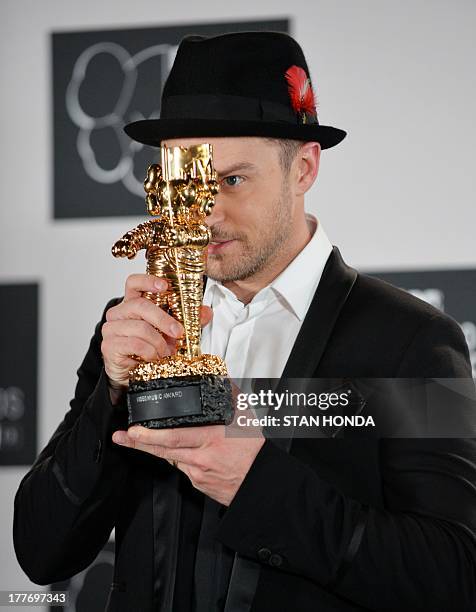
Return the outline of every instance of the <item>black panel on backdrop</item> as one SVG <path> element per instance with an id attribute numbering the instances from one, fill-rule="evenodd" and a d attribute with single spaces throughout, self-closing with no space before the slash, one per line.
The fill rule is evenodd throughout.
<path id="1" fill-rule="evenodd" d="M 373 275 L 401 288 L 405 289 L 416 296 L 445 312 L 457 321 L 461 326 L 466 338 L 470 352 L 473 369 L 473 377 L 476 377 L 476 269 L 465 269 L 455 270 L 416 271 L 406 272 L 378 272 Z"/>
<path id="2" fill-rule="evenodd" d="M 174 59 L 178 44 L 183 37 L 190 34 L 213 35 L 234 31 L 261 30 L 288 31 L 288 20 L 268 20 L 233 23 L 198 24 L 137 29 L 58 33 L 52 34 L 54 157 L 54 218 L 105 217 L 131 215 L 145 215 L 143 182 L 148 164 L 156 162 L 156 150 L 131 141 L 122 131 L 123 125 L 132 121 L 159 116 L 161 90 Z"/>
<path id="3" fill-rule="evenodd" d="M 0 459 L 0 465 L 31 465 L 36 457 L 37 451 L 37 386 L 38 364 L 38 284 L 13 284 L 0 286 Z"/>
<path id="4" fill-rule="evenodd" d="M 50 612 L 56 612 L 63 610 L 70 612 L 103 612 L 105 608 L 113 576 L 114 560 L 114 541 L 109 541 L 90 566 L 83 571 L 70 578 L 72 579 L 52 584 L 50 590 L 53 591 L 68 591 L 68 606 L 50 606 Z"/>

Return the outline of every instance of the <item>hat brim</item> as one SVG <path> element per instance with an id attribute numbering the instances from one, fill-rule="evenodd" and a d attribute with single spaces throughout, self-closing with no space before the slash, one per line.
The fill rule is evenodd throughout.
<path id="1" fill-rule="evenodd" d="M 307 142 L 314 141 L 319 142 L 322 149 L 330 148 L 340 143 L 346 136 L 346 131 L 330 126 L 311 124 L 294 124 L 283 122 L 242 121 L 237 120 L 183 119 L 152 119 L 137 121 L 129 124 L 124 127 L 126 134 L 136 141 L 150 146 L 159 147 L 164 140 L 178 138 L 252 136 L 302 140 Z"/>

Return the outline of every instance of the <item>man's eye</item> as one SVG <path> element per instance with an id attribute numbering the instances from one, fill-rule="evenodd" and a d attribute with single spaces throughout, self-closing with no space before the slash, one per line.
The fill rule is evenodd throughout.
<path id="1" fill-rule="evenodd" d="M 232 176 L 229 176 L 224 179 L 224 183 L 228 186 L 232 186 L 230 187 L 236 186 L 242 183 L 243 179 L 243 177 L 235 175 L 230 175 Z"/>

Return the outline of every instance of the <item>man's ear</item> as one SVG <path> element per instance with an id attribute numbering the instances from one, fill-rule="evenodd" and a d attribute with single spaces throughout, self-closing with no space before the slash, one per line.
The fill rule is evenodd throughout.
<path id="1" fill-rule="evenodd" d="M 302 195 L 308 191 L 314 183 L 318 174 L 320 159 L 321 147 L 318 142 L 306 142 L 300 149 L 297 154 L 295 162 L 296 168 L 295 195 Z"/>

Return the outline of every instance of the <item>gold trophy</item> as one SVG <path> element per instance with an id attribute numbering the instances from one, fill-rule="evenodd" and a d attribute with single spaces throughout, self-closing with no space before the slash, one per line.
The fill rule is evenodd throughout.
<path id="1" fill-rule="evenodd" d="M 231 422 L 233 415 L 231 387 L 225 363 L 218 356 L 200 353 L 200 312 L 203 296 L 203 276 L 205 269 L 206 248 L 211 238 L 210 230 L 205 223 L 205 218 L 211 211 L 219 188 L 212 160 L 212 145 L 200 144 L 186 148 L 161 146 L 161 163 L 149 166 L 144 184 L 148 212 L 153 218 L 128 232 L 113 245 L 112 252 L 115 257 L 134 258 L 139 250 L 146 249 L 147 273 L 167 280 L 169 286 L 166 292 L 159 294 L 145 292 L 145 297 L 164 309 L 182 324 L 185 331 L 183 337 L 177 341 L 177 353 L 151 362 L 146 362 L 133 355 L 139 364 L 129 371 L 129 387 L 127 395 L 129 423 L 139 424 L 152 428 L 176 427 Z"/>

